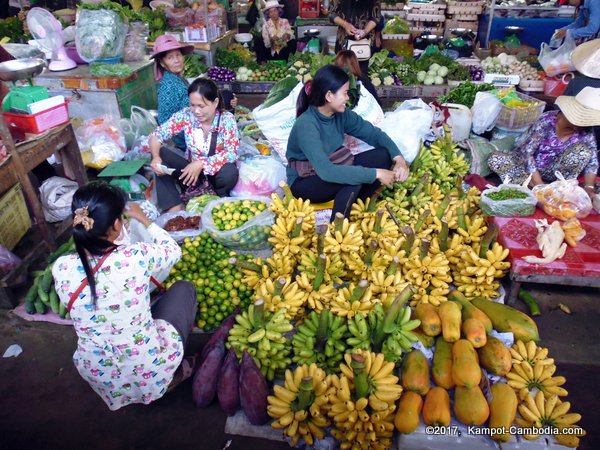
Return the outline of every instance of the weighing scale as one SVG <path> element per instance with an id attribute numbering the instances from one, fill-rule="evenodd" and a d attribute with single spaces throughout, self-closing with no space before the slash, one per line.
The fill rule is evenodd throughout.
<path id="1" fill-rule="evenodd" d="M 320 53 L 321 51 L 321 43 L 318 37 L 320 34 L 320 30 L 316 29 L 309 29 L 304 31 L 304 38 L 300 41 L 306 43 L 303 52 Z"/>
<path id="2" fill-rule="evenodd" d="M 415 39 L 414 44 L 414 48 L 420 50 L 424 50 L 431 45 L 435 46 L 437 47 L 443 40 L 442 36 L 435 35 L 435 34 L 424 33 Z"/>
<path id="3" fill-rule="evenodd" d="M 31 78 L 41 73 L 46 66 L 46 61 L 40 58 L 28 58 L 22 59 L 12 60 L 0 63 L 0 81 L 13 81 L 13 87 L 3 100 L 2 105 L 2 110 L 6 112 L 11 112 L 29 114 L 28 105 L 49 97 L 48 91 L 46 87 L 32 85 Z M 15 82 L 19 80 L 28 80 L 28 85 L 18 86 Z"/>
<path id="4" fill-rule="evenodd" d="M 472 55 L 475 48 L 475 41 L 476 37 L 472 30 L 465 28 L 455 28 L 450 30 L 451 36 L 444 41 L 444 45 L 446 49 L 455 51 L 458 53 L 458 57 L 469 57 Z"/>
<path id="5" fill-rule="evenodd" d="M 521 42 L 517 35 L 524 31 L 524 27 L 516 26 L 507 26 L 503 28 L 507 36 L 504 41 L 505 48 L 517 48 L 521 46 Z"/>

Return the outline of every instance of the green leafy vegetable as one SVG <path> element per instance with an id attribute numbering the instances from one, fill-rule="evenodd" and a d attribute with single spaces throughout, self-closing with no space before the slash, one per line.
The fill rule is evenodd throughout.
<path id="1" fill-rule="evenodd" d="M 208 66 L 204 62 L 204 58 L 200 55 L 196 53 L 190 53 L 184 57 L 184 61 L 183 76 L 186 78 L 195 78 L 207 72 Z"/>
<path id="2" fill-rule="evenodd" d="M 271 106 L 286 98 L 298 83 L 297 79 L 293 77 L 286 77 L 276 83 L 270 91 L 262 106 L 265 108 Z"/>
<path id="3" fill-rule="evenodd" d="M 234 51 L 230 51 L 223 49 L 217 49 L 216 56 L 216 66 L 221 67 L 225 67 L 231 70 L 235 71 L 240 67 L 244 65 L 244 61 L 242 57 L 238 53 Z"/>
<path id="4" fill-rule="evenodd" d="M 470 81 L 466 81 L 458 86 L 452 89 L 446 94 L 439 97 L 439 103 L 455 103 L 464 105 L 471 108 L 473 105 L 477 92 L 490 91 L 494 89 L 494 86 L 485 83 L 483 84 L 476 84 Z"/>
<path id="5" fill-rule="evenodd" d="M 133 74 L 133 69 L 129 65 L 125 64 L 110 64 L 94 62 L 90 66 L 90 74 L 94 77 L 102 78 L 104 77 L 108 77 L 127 78 Z"/>

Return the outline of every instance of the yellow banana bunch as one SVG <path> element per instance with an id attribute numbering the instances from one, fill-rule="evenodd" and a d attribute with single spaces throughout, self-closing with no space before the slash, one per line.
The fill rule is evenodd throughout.
<path id="1" fill-rule="evenodd" d="M 405 188 L 396 188 L 390 196 L 385 200 L 387 204 L 394 214 L 399 223 L 404 224 L 408 224 L 410 220 L 410 210 L 409 212 L 410 204 L 408 198 L 408 190 Z"/>
<path id="2" fill-rule="evenodd" d="M 324 428 L 330 424 L 327 415 L 329 408 L 327 393 L 331 382 L 330 377 L 326 376 L 325 372 L 314 364 L 298 366 L 292 373 L 288 368 L 285 372 L 285 382 L 283 386 L 275 384 L 273 395 L 267 397 L 268 403 L 267 411 L 270 417 L 275 419 L 271 424 L 273 428 L 282 429 L 284 436 L 288 436 L 291 440 L 291 444 L 294 448 L 301 438 L 307 445 L 312 446 L 315 440 L 323 439 L 325 435 Z"/>
<path id="3" fill-rule="evenodd" d="M 368 450 L 375 449 L 389 449 L 394 428 L 393 421 L 393 413 L 396 407 L 395 403 L 401 394 L 402 388 L 398 383 L 398 378 L 394 374 L 394 363 L 385 361 L 383 355 L 356 350 L 352 354 L 348 353 L 344 356 L 347 364 L 339 365 L 342 373 L 339 377 L 334 374 L 331 378 L 331 387 L 329 392 L 330 408 L 329 415 L 333 420 L 333 427 L 332 434 L 340 443 L 340 448 Z"/>
<path id="4" fill-rule="evenodd" d="M 279 185 L 284 190 L 284 196 L 282 199 L 278 194 L 274 193 L 271 196 L 271 202 L 268 209 L 278 216 L 287 219 L 292 219 L 294 220 L 300 218 L 304 219 L 302 227 L 303 231 L 310 234 L 314 231 L 316 217 L 314 209 L 309 200 L 306 200 L 294 198 L 289 187 L 285 182 L 281 181 Z"/>
<path id="5" fill-rule="evenodd" d="M 377 296 L 386 309 L 404 289 L 409 283 L 405 281 L 401 270 L 399 270 L 385 272 L 381 270 L 371 272 L 369 280 L 373 294 Z"/>
<path id="6" fill-rule="evenodd" d="M 469 172 L 470 168 L 470 164 L 465 158 L 464 153 L 458 153 L 458 146 L 454 147 L 453 145 L 453 155 L 450 162 L 451 167 L 455 173 L 465 174 Z"/>
<path id="7" fill-rule="evenodd" d="M 328 309 L 332 300 L 336 297 L 337 291 L 332 284 L 320 283 L 316 284 L 314 279 L 310 280 L 306 273 L 302 273 L 296 276 L 296 282 L 301 290 L 303 290 L 306 294 L 306 302 L 309 308 L 319 312 Z"/>
<path id="8" fill-rule="evenodd" d="M 554 358 L 548 358 L 548 348 L 538 347 L 537 345 L 533 340 L 526 343 L 520 340 L 517 340 L 510 349 L 513 364 L 519 364 L 526 361 L 532 366 L 538 364 L 545 365 L 545 366 L 554 364 Z"/>
<path id="9" fill-rule="evenodd" d="M 291 216 L 278 216 L 273 224 L 268 241 L 272 244 L 274 252 L 280 253 L 284 256 L 291 255 L 295 258 L 300 259 L 303 251 L 310 247 L 311 241 L 312 231 L 308 232 L 302 230 L 304 219 Z"/>
<path id="10" fill-rule="evenodd" d="M 428 252 L 426 246 L 422 246 L 414 249 L 408 258 L 404 258 L 401 262 L 404 279 L 416 288 L 416 292 L 411 301 L 411 305 L 415 305 L 421 302 L 426 303 L 430 303 L 437 306 L 442 302 L 447 301 L 447 295 L 449 291 L 448 283 L 452 281 L 450 274 L 450 265 L 443 252 L 432 256 Z"/>
<path id="11" fill-rule="evenodd" d="M 366 217 L 360 220 L 360 228 L 363 234 L 363 238 L 366 242 L 370 239 L 376 240 L 377 244 L 380 246 L 384 239 L 397 240 L 400 234 L 400 231 L 398 227 L 391 218 L 388 212 L 381 208 L 377 212 L 370 217 Z"/>
<path id="12" fill-rule="evenodd" d="M 587 433 L 580 426 L 576 425 L 581 419 L 581 415 L 576 413 L 569 413 L 570 406 L 570 402 L 561 402 L 557 395 L 553 395 L 546 397 L 540 390 L 533 397 L 529 392 L 520 397 L 522 402 L 517 408 L 521 417 L 514 420 L 521 428 L 538 428 L 551 427 L 560 429 L 561 433 L 555 436 L 556 441 L 561 445 L 572 447 L 578 447 L 580 438 Z M 527 439 L 535 439 L 539 438 L 540 434 L 528 434 L 523 436 Z"/>
<path id="13" fill-rule="evenodd" d="M 364 219 L 374 217 L 377 211 L 377 200 L 373 200 L 372 198 L 368 198 L 365 200 L 358 198 L 351 208 L 350 219 L 353 222 L 360 221 Z"/>
<path id="14" fill-rule="evenodd" d="M 343 259 L 352 252 L 359 252 L 364 244 L 363 235 L 358 224 L 350 222 L 339 213 L 331 224 L 329 224 L 324 240 L 324 252 L 327 254 L 340 254 Z"/>
<path id="15" fill-rule="evenodd" d="M 303 253 L 299 264 L 297 268 L 300 273 L 307 275 L 310 282 L 314 280 L 319 270 L 320 258 L 325 258 L 324 259 L 325 267 L 323 277 L 323 282 L 329 284 L 337 283 L 342 284 L 342 279 L 346 274 L 345 266 L 344 262 L 339 254 L 322 255 L 321 257 L 315 252 L 310 250 Z"/>
<path id="16" fill-rule="evenodd" d="M 379 250 L 376 240 L 372 239 L 369 245 L 365 251 L 357 252 L 352 252 L 345 257 L 347 271 L 352 274 L 355 280 L 368 279 L 372 272 L 386 269 L 388 265 L 387 261 L 383 257 L 381 250 Z"/>
<path id="17" fill-rule="evenodd" d="M 507 380 L 507 384 L 517 391 L 522 396 L 535 388 L 542 392 L 547 397 L 552 395 L 565 396 L 569 393 L 561 386 L 566 382 L 566 378 L 562 376 L 553 376 L 557 367 L 553 364 L 543 365 L 545 364 L 537 364 L 533 366 L 527 361 L 523 361 L 520 363 L 513 363 L 511 370 L 506 376 Z"/>
<path id="18" fill-rule="evenodd" d="M 347 287 L 339 289 L 336 297 L 331 301 L 330 308 L 331 312 L 341 317 L 353 318 L 357 312 L 361 312 L 366 316 L 376 303 L 380 303 L 379 299 L 374 297 L 367 280 L 361 280 L 356 286 L 353 282 Z"/>
<path id="19" fill-rule="evenodd" d="M 269 278 L 276 279 L 282 277 L 288 277 L 292 275 L 295 269 L 295 260 L 289 255 L 284 255 L 278 252 L 274 252 L 272 256 L 269 257 L 265 260 L 266 264 L 269 268 Z"/>
<path id="20" fill-rule="evenodd" d="M 304 308 L 307 298 L 307 292 L 300 288 L 297 282 L 292 282 L 290 278 L 282 277 L 275 281 L 270 278 L 265 279 L 255 287 L 254 299 L 264 299 L 265 303 L 265 310 L 273 312 L 278 311 L 285 308 L 285 315 L 287 319 L 301 318 L 304 313 Z"/>
<path id="21" fill-rule="evenodd" d="M 484 219 L 483 216 L 478 215 L 472 217 L 468 216 L 464 216 L 466 228 L 459 227 L 455 231 L 462 236 L 465 244 L 469 245 L 473 243 L 477 243 L 480 242 L 488 228 Z"/>
<path id="22" fill-rule="evenodd" d="M 483 296 L 487 298 L 495 298 L 499 296 L 498 291 L 500 284 L 495 280 L 504 276 L 506 271 L 499 269 L 487 258 L 480 258 L 474 250 L 470 247 L 465 245 L 456 264 L 453 268 L 453 281 L 459 291 L 467 297 Z"/>

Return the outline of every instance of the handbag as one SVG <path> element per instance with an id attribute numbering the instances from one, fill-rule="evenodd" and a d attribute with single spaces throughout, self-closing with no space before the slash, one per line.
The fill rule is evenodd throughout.
<path id="1" fill-rule="evenodd" d="M 365 39 L 356 40 L 348 39 L 345 49 L 353 51 L 356 55 L 359 61 L 364 61 L 370 59 L 371 55 L 371 46 L 370 39 L 364 38 Z"/>
<path id="2" fill-rule="evenodd" d="M 329 160 L 336 165 L 352 165 L 354 161 L 354 156 L 348 148 L 343 145 L 329 156 Z M 313 165 L 308 161 L 302 161 L 294 160 L 289 162 L 290 166 L 297 171 L 300 177 L 306 177 L 316 175 Z"/>

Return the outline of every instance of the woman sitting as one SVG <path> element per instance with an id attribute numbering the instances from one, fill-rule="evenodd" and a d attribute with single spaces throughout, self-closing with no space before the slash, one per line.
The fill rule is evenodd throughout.
<path id="1" fill-rule="evenodd" d="M 577 178 L 583 173 L 586 191 L 592 196 L 598 166 L 597 145 L 591 127 L 600 124 L 600 88 L 585 87 L 576 97 L 560 96 L 555 101 L 560 110 L 545 112 L 532 127 L 522 144 L 512 153 L 497 151 L 489 155 L 488 166 L 504 180 L 509 179 L 511 183 L 521 184 L 531 175 L 531 186 L 556 181 L 555 172 L 559 172 L 567 179 Z"/>
<path id="2" fill-rule="evenodd" d="M 175 211 L 183 209 L 182 199 L 177 186 L 177 181 L 181 182 L 188 190 L 193 190 L 208 183 L 219 196 L 227 196 L 238 180 L 238 170 L 236 164 L 239 142 L 238 131 L 234 115 L 223 110 L 223 103 L 220 97 L 217 85 L 209 79 L 196 79 L 190 86 L 188 90 L 190 106 L 176 113 L 149 136 L 149 149 L 152 155 L 151 165 L 156 175 L 156 189 L 159 210 Z M 185 158 L 162 146 L 164 142 L 180 132 L 184 134 L 187 149 Z M 163 166 L 176 169 L 171 176 L 166 174 Z"/>
<path id="3" fill-rule="evenodd" d="M 337 53 L 333 63 L 343 69 L 347 70 L 356 77 L 356 78 L 375 99 L 381 107 L 381 101 L 378 96 L 376 89 L 367 75 L 362 73 L 356 54 L 350 50 L 342 50 Z"/>
<path id="4" fill-rule="evenodd" d="M 335 65 L 327 65 L 318 70 L 313 81 L 308 82 L 300 93 L 297 104 L 297 118 L 290 134 L 286 155 L 288 162 L 287 173 L 288 183 L 294 196 L 320 203 L 335 200 L 331 218 L 338 212 L 348 216 L 352 205 L 358 197 L 364 199 L 373 195 L 380 185 L 390 186 L 396 181 L 404 181 L 408 175 L 408 169 L 405 161 L 395 143 L 383 132 L 346 107 L 348 99 L 349 78 L 345 71 Z M 358 138 L 372 145 L 374 149 L 354 156 L 342 145 L 345 133 Z"/>
<path id="5" fill-rule="evenodd" d="M 125 194 L 119 189 L 102 182 L 93 182 L 78 189 L 72 199 L 73 221 L 73 237 L 77 253 L 60 257 L 52 268 L 58 296 L 69 312 L 79 341 L 72 359 L 78 371 L 112 411 L 132 403 L 147 404 L 162 397 L 169 386 L 190 376 L 194 365 L 193 358 L 184 360 L 184 351 L 188 336 L 193 327 L 196 313 L 196 293 L 194 285 L 185 281 L 176 282 L 166 292 L 162 293 L 151 311 L 150 298 L 152 276 L 169 269 L 181 258 L 181 249 L 165 230 L 150 222 L 137 203 L 126 203 Z M 145 226 L 153 242 L 131 244 L 124 238 L 125 216 L 137 220 Z"/>
<path id="6" fill-rule="evenodd" d="M 267 50 L 267 55 L 268 59 L 277 60 L 288 60 L 290 53 L 294 51 L 294 34 L 288 20 L 282 17 L 283 7 L 275 0 L 271 0 L 266 2 L 263 9 L 265 17 L 268 17 L 262 28 L 262 35 L 265 46 Z"/>

